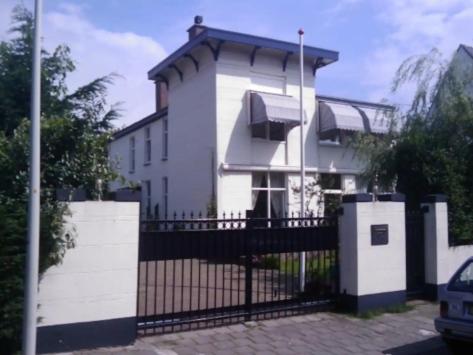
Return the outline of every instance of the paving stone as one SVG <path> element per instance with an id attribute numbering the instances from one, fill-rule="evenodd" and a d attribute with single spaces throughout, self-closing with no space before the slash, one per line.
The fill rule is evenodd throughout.
<path id="1" fill-rule="evenodd" d="M 105 355 L 112 354 L 135 355 L 191 355 L 202 354 L 209 355 L 254 354 L 266 355 L 271 354 L 319 354 L 323 355 L 358 354 L 373 355 L 378 354 L 413 354 L 418 353 L 449 354 L 433 326 L 433 318 L 438 314 L 438 306 L 433 303 L 416 303 L 416 308 L 410 312 L 397 314 L 386 314 L 367 320 L 341 314 L 327 313 L 318 313 L 286 318 L 259 321 L 216 328 L 140 338 L 132 347 L 98 349 L 85 353 L 76 352 L 75 355 Z"/>

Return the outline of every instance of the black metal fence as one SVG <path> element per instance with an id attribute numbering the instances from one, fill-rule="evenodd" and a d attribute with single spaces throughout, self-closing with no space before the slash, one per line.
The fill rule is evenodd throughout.
<path id="1" fill-rule="evenodd" d="M 338 292 L 338 235 L 336 218 L 302 217 L 289 217 L 277 219 L 249 219 L 234 215 L 219 219 L 192 215 L 188 217 L 174 215 L 172 220 L 155 220 L 143 221 L 141 226 L 139 256 L 138 329 L 141 334 L 176 331 L 227 324 L 246 320 L 285 316 L 317 308 L 326 308 L 331 306 Z M 301 292 L 299 274 L 301 252 L 305 254 L 305 288 Z"/>

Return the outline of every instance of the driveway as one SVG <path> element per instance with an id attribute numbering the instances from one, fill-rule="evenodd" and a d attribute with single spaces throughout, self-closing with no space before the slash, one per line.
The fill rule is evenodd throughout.
<path id="1" fill-rule="evenodd" d="M 85 355 L 125 354 L 134 355 L 170 355 L 203 354 L 207 355 L 248 354 L 333 354 L 341 355 L 348 354 L 390 354 L 394 355 L 415 354 L 450 354 L 434 329 L 433 319 L 438 312 L 438 305 L 426 302 L 415 302 L 413 311 L 397 314 L 385 314 L 369 319 L 362 319 L 341 314 L 329 313 L 317 313 L 301 316 L 253 322 L 218 328 L 155 336 L 142 337 L 132 347 L 101 349 L 75 353 Z M 465 349 L 464 354 L 473 354 L 473 350 Z"/>

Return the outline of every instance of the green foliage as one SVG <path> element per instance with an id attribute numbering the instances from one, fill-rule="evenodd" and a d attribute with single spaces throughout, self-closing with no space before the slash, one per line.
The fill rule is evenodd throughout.
<path id="1" fill-rule="evenodd" d="M 401 115 L 403 126 L 399 133 L 394 131 L 382 138 L 370 136 L 358 136 L 354 143 L 357 150 L 369 163 L 364 174 L 367 180 L 377 180 L 381 188 L 390 191 L 394 185 L 398 191 L 406 194 L 408 207 L 415 208 L 419 206 L 421 198 L 428 194 L 443 193 L 447 195 L 449 203 L 449 222 L 450 232 L 458 242 L 473 241 L 473 235 L 473 150 L 473 95 L 468 95 L 467 85 L 471 82 L 473 73 L 463 72 L 459 74 L 456 64 L 447 68 L 438 51 L 434 50 L 427 55 L 408 59 L 401 65 L 394 82 L 394 89 L 398 89 L 407 83 L 416 82 L 417 87 L 411 108 Z"/>
<path id="2" fill-rule="evenodd" d="M 64 230 L 64 217 L 68 213 L 67 207 L 55 201 L 55 189 L 65 187 L 83 187 L 91 198 L 97 197 L 96 182 L 99 178 L 105 183 L 116 178 L 107 156 L 107 145 L 110 138 L 112 121 L 119 116 L 116 106 L 108 107 L 106 100 L 107 88 L 113 81 L 114 75 L 101 77 L 69 94 L 66 82 L 67 75 L 75 69 L 68 46 L 63 45 L 56 48 L 52 54 L 42 50 L 42 75 L 41 170 L 41 189 L 40 274 L 49 267 L 60 263 L 66 250 L 74 246 L 74 231 Z M 0 347 L 2 354 L 14 353 L 19 348 L 21 329 L 25 252 L 27 228 L 26 223 L 28 191 L 29 140 L 29 113 L 32 49 L 32 14 L 23 7 L 16 7 L 13 13 L 12 41 L 0 42 L 0 218 L 0 336 Z"/>

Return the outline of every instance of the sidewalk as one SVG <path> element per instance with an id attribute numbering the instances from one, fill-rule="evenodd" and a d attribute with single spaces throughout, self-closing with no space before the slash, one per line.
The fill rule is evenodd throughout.
<path id="1" fill-rule="evenodd" d="M 301 316 L 254 322 L 225 327 L 157 336 L 142 337 L 132 346 L 123 348 L 98 349 L 91 351 L 78 352 L 75 354 L 88 355 L 124 354 L 129 355 L 170 355 L 203 354 L 208 355 L 251 354 L 335 354 L 339 355 L 350 354 L 363 354 L 367 355 L 382 354 L 400 355 L 405 354 L 450 354 L 434 329 L 433 318 L 438 314 L 438 306 L 427 302 L 416 302 L 414 310 L 399 314 L 386 314 L 367 320 L 334 313 L 317 313 Z"/>

